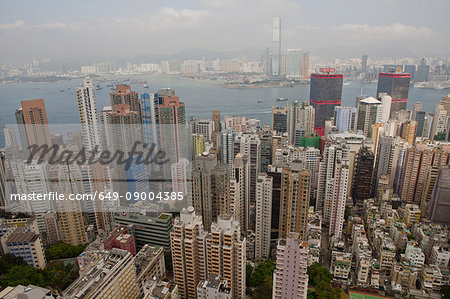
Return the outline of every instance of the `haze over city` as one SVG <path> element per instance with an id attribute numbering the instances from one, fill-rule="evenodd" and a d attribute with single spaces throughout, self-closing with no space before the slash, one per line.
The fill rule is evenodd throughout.
<path id="1" fill-rule="evenodd" d="M 360 1 L 347 0 L 331 1 L 292 1 L 288 0 L 220 1 L 148 1 L 144 0 L 118 1 L 78 1 L 70 2 L 50 1 L 10 1 L 2 0 L 0 14 L 0 38 L 4 41 L 0 50 L 0 64 L 22 64 L 36 57 L 57 60 L 83 60 L 89 62 L 99 58 L 104 59 L 133 58 L 151 55 L 170 55 L 190 48 L 189 56 L 202 56 L 209 51 L 227 51 L 251 53 L 256 56 L 271 43 L 272 17 L 277 14 L 282 20 L 282 48 L 304 48 L 317 55 L 334 58 L 356 56 L 366 53 L 372 56 L 406 56 L 411 57 L 448 55 L 450 46 L 450 21 L 448 17 L 450 2 L 445 0 L 424 1 L 418 0 L 382 0 Z"/>

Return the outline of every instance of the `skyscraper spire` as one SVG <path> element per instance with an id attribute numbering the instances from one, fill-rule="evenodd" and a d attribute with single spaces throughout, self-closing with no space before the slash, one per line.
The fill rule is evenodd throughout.
<path id="1" fill-rule="evenodd" d="M 88 77 L 86 77 L 81 86 L 76 89 L 76 93 L 79 111 L 80 118 L 80 122 L 82 127 L 82 132 L 83 144 L 87 151 L 92 151 L 97 145 L 101 147 L 101 139 L 99 130 L 98 117 L 94 87 L 92 80 Z"/>
<path id="2" fill-rule="evenodd" d="M 272 50 L 272 76 L 276 77 L 280 75 L 280 69 L 281 47 L 281 21 L 280 17 L 274 17 L 273 24 L 273 29 Z"/>

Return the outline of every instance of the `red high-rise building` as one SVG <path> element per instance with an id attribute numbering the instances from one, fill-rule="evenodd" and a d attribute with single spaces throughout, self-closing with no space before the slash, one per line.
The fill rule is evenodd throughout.
<path id="1" fill-rule="evenodd" d="M 115 107 L 116 105 L 125 104 L 129 105 L 131 111 L 138 112 L 140 118 L 142 121 L 142 107 L 138 92 L 132 91 L 130 85 L 116 85 L 116 92 L 111 92 L 110 95 L 112 110 L 116 110 Z"/>
<path id="2" fill-rule="evenodd" d="M 49 133 L 48 123 L 44 101 L 43 99 L 37 99 L 33 100 L 21 101 L 21 108 L 23 119 L 23 124 L 25 125 L 25 129 L 28 142 L 29 145 L 41 145 L 46 144 L 50 145 L 51 141 L 50 132 Z"/>

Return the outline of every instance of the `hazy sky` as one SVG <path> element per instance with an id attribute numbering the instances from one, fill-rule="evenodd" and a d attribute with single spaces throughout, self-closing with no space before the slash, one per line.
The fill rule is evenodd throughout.
<path id="1" fill-rule="evenodd" d="M 282 21 L 282 48 L 301 48 L 310 51 L 312 55 L 340 56 L 359 56 L 366 53 L 372 56 L 407 56 L 450 55 L 450 0 L 312 0 L 302 1 L 280 0 L 195 0 L 191 1 L 153 0 L 93 0 L 89 1 L 41 0 L 0 0 L 0 63 L 22 63 L 34 57 L 48 57 L 57 59 L 69 57 L 129 57 L 146 54 L 171 54 L 187 48 L 202 48 L 210 50 L 239 50 L 251 47 L 264 48 L 271 45 L 271 31 L 273 16 L 280 16 Z"/>

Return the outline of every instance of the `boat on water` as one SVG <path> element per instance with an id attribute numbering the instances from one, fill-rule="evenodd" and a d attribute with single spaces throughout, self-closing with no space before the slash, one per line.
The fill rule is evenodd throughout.
<path id="1" fill-rule="evenodd" d="M 96 90 L 102 90 L 103 89 L 98 83 L 96 86 Z"/>
<path id="2" fill-rule="evenodd" d="M 263 101 L 262 100 L 258 100 L 257 103 L 262 103 Z"/>
<path id="3" fill-rule="evenodd" d="M 282 98 L 277 98 L 276 101 L 279 102 L 284 102 L 288 101 L 288 98 L 286 98 L 280 97 Z"/>
<path id="4" fill-rule="evenodd" d="M 350 82 L 343 82 L 343 85 L 346 86 L 350 85 L 352 83 Z"/>
<path id="5" fill-rule="evenodd" d="M 66 91 L 63 89 L 58 90 L 61 92 L 62 92 Z"/>

